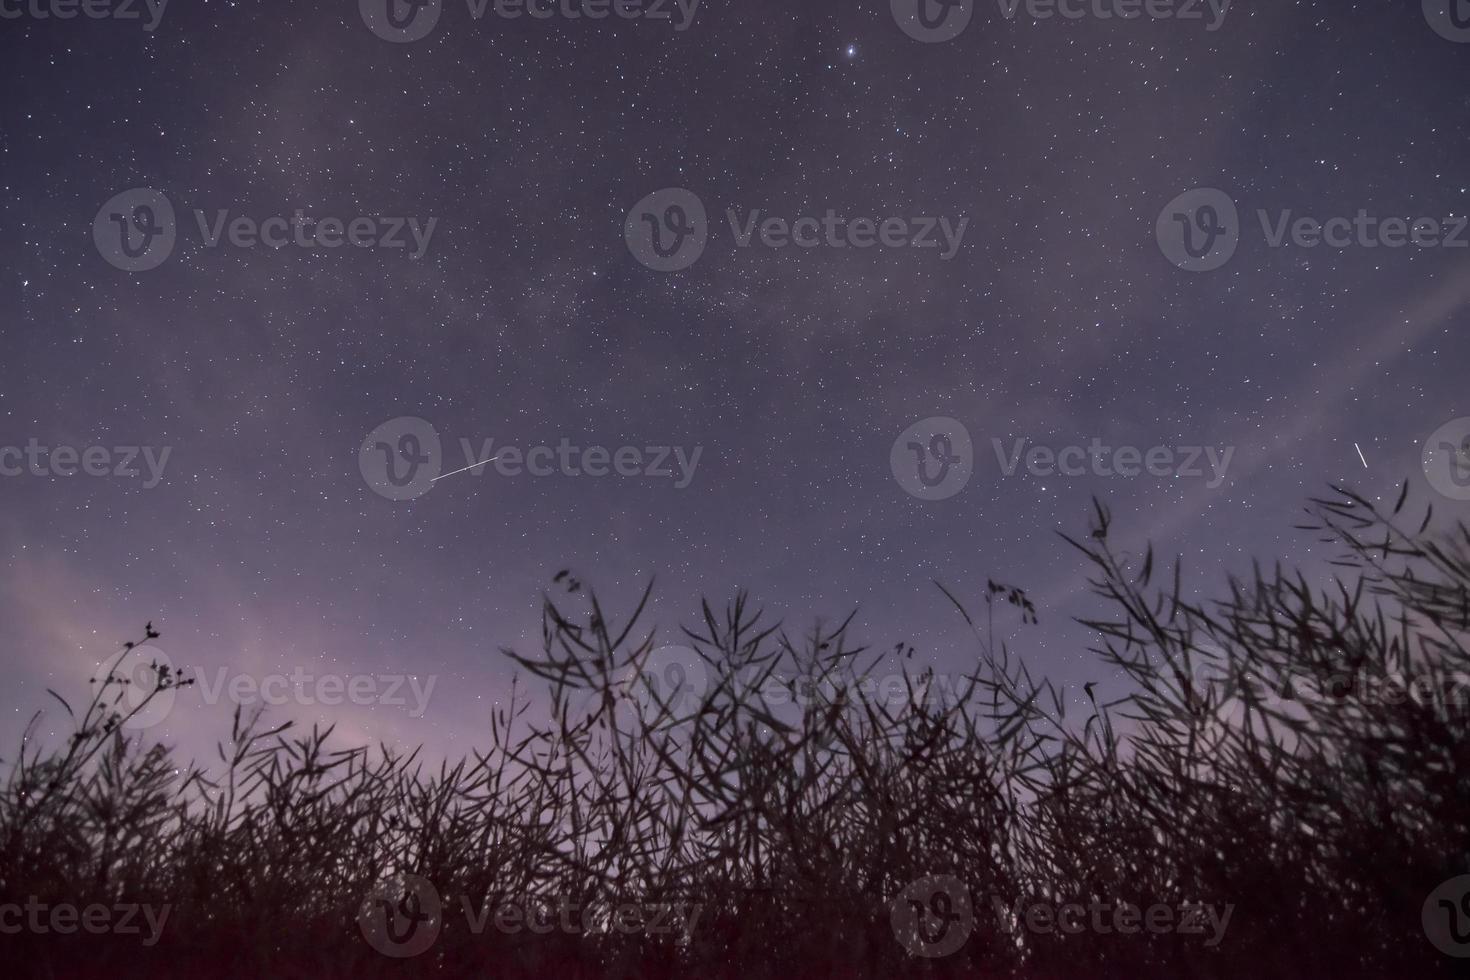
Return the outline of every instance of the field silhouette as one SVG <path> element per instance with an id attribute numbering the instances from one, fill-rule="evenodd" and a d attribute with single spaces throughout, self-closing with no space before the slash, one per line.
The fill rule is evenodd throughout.
<path id="1" fill-rule="evenodd" d="M 696 685 L 685 670 L 666 671 L 641 603 L 618 615 L 564 574 L 547 591 L 540 653 L 506 652 L 521 668 L 510 705 L 495 713 L 487 744 L 459 762 L 427 766 L 414 751 L 329 746 L 330 733 L 239 711 L 215 761 L 187 768 L 125 727 L 127 718 L 170 687 L 193 682 L 165 667 L 142 699 L 115 673 L 78 703 L 56 695 L 76 732 L 61 746 L 28 740 L 8 758 L 0 815 L 0 904 L 168 908 L 160 929 L 131 934 L 25 928 L 0 934 L 0 954 L 13 976 L 562 976 L 1155 978 L 1449 976 L 1470 945 L 1470 902 L 1445 883 L 1470 871 L 1470 531 L 1401 496 L 1391 510 L 1337 488 L 1309 504 L 1301 532 L 1336 544 L 1335 580 L 1319 587 L 1281 563 L 1226 582 L 1216 602 L 1186 602 L 1181 567 L 1114 538 L 1105 506 L 1072 542 L 1110 613 L 1090 622 L 1100 669 L 1127 679 L 1125 695 L 1078 710 L 994 635 L 1043 617 L 1022 588 L 993 580 L 978 597 L 936 587 L 974 632 L 974 669 L 944 678 L 912 667 L 910 649 L 865 650 L 848 620 L 791 635 L 742 596 L 703 611 L 677 642 L 700 658 Z"/>

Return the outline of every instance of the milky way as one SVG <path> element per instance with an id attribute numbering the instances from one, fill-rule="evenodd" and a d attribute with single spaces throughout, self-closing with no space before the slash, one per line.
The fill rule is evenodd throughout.
<path id="1" fill-rule="evenodd" d="M 80 695 L 95 664 L 153 620 L 171 661 L 246 693 L 279 676 L 367 679 L 359 694 L 287 699 L 278 716 L 337 723 L 344 738 L 419 742 L 451 754 L 474 744 L 513 673 L 498 648 L 537 649 L 541 592 L 628 608 L 651 576 L 665 633 L 743 586 L 794 630 L 857 610 L 856 631 L 879 648 L 913 642 L 916 662 L 957 673 L 975 657 L 966 627 L 932 582 L 977 597 L 989 577 L 1028 589 L 1042 623 L 1006 630 L 1027 663 L 1069 685 L 1104 677 L 1073 617 L 1095 612 L 1081 559 L 1055 532 L 1084 533 L 1093 495 L 1108 501 L 1125 547 L 1182 555 L 1192 585 L 1209 592 L 1256 559 L 1324 560 L 1294 524 L 1304 498 L 1337 481 L 1391 501 L 1402 479 L 1446 513 L 1468 506 L 1428 480 L 1420 458 L 1432 432 L 1470 414 L 1470 295 L 1468 43 L 1417 3 L 1150 4 L 1201 18 L 1104 16 L 1121 5 L 978 4 L 948 41 L 886 2 L 759 0 L 537 6 L 542 17 L 453 0 L 400 28 L 383 5 L 135 4 L 138 19 L 46 18 L 47 0 L 7 1 L 0 31 L 8 94 L 0 108 L 0 322 L 6 350 L 0 417 L 0 539 L 7 745 L 33 710 L 49 707 L 43 733 L 63 729 L 45 688 Z M 228 731 L 229 694 L 208 705 L 195 689 L 150 730 L 195 752 Z"/>

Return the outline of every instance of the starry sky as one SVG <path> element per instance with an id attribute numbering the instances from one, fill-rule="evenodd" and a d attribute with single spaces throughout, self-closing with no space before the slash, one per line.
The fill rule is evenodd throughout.
<path id="1" fill-rule="evenodd" d="M 538 649 L 540 598 L 562 568 L 624 610 L 653 575 L 663 633 L 742 587 L 794 630 L 857 610 L 856 632 L 877 647 L 914 643 L 914 663 L 956 673 L 974 663 L 974 641 L 931 580 L 976 600 L 989 577 L 1028 589 L 1043 622 L 1007 633 L 1032 668 L 1070 686 L 1101 675 L 1076 616 L 1098 613 L 1081 560 L 1054 532 L 1084 532 L 1093 494 L 1112 506 L 1119 542 L 1177 555 L 1208 594 L 1254 559 L 1323 560 L 1296 524 L 1304 498 L 1337 481 L 1390 501 L 1403 478 L 1448 514 L 1468 506 L 1434 493 L 1419 465 L 1425 438 L 1470 410 L 1470 248 L 1271 248 L 1254 214 L 1451 216 L 1470 211 L 1470 46 L 1438 35 L 1416 1 L 1238 2 L 1214 32 L 1201 21 L 1007 18 L 987 1 L 954 40 L 924 44 L 902 30 L 887 0 L 704 0 L 691 22 L 473 17 L 455 0 L 426 38 L 399 44 L 377 37 L 354 4 L 171 3 L 152 32 L 135 20 L 0 19 L 7 98 L 0 102 L 0 446 L 169 447 L 162 479 L 29 473 L 0 477 L 0 640 L 5 758 L 31 712 L 47 708 L 42 734 L 67 730 L 47 687 L 79 699 L 96 664 L 153 621 L 174 664 L 259 678 L 276 672 L 438 678 L 421 718 L 398 705 L 285 705 L 270 717 L 336 723 L 344 741 L 387 740 L 454 756 L 483 741 L 490 707 L 506 697 L 513 672 L 498 648 Z M 365 436 L 400 416 L 427 420 L 443 440 L 443 473 L 466 465 L 458 444 L 703 447 L 693 480 L 456 473 L 411 501 L 378 494 L 359 466 Z M 1114 445 L 1234 447 L 1227 479 L 1005 476 L 990 440 L 1063 447 L 1097 438 Z M 725 217 L 738 214 L 969 219 L 959 250 L 739 247 Z M 209 246 L 193 213 L 265 218 L 307 215 L 437 218 L 427 249 Z M 1221 269 L 1195 273 L 1172 264 L 1155 236 L 1161 208 L 1195 187 L 1221 188 L 1241 207 L 1240 247 Z M 624 236 L 630 208 L 665 187 L 690 190 L 708 211 L 708 244 L 692 266 L 667 273 L 641 263 Z M 177 212 L 177 243 L 157 268 L 128 273 L 101 255 L 92 230 L 106 201 L 135 187 L 159 191 Z M 889 466 L 895 438 L 935 416 L 962 421 L 975 446 L 969 483 L 940 501 L 909 494 Z M 228 731 L 229 707 L 187 693 L 150 732 L 199 756 Z"/>

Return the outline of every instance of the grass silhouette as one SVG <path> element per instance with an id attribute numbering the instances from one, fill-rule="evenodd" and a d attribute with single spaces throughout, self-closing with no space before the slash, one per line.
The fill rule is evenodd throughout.
<path id="1" fill-rule="evenodd" d="M 487 746 L 454 764 L 426 765 L 417 752 L 328 746 L 331 729 L 304 731 L 238 710 L 213 768 L 179 767 L 166 747 L 143 744 L 125 724 L 156 695 L 192 681 L 160 665 L 150 694 L 127 698 L 128 677 L 105 675 L 80 713 L 58 695 L 76 730 L 64 746 L 40 746 L 32 730 L 8 766 L 0 807 L 0 904 L 169 907 L 157 936 L 29 929 L 0 932 L 0 955 L 14 976 L 610 976 L 1341 977 L 1450 975 L 1454 962 L 1426 937 L 1426 900 L 1440 883 L 1470 871 L 1470 663 L 1470 528 L 1436 528 L 1431 509 L 1411 514 L 1406 489 L 1391 510 L 1340 488 L 1310 503 L 1303 529 L 1337 545 L 1336 579 L 1320 589 L 1279 565 L 1235 581 L 1210 604 L 1185 601 L 1181 570 L 1115 549 L 1106 508 L 1074 543 L 1110 613 L 1092 622 L 1098 660 L 1127 678 L 1122 697 L 1101 702 L 1089 683 L 1085 714 L 995 638 L 996 624 L 1022 627 L 1038 616 L 1024 590 L 993 582 L 973 601 L 940 587 L 975 633 L 975 668 L 949 679 L 910 669 L 911 650 L 869 651 L 853 638 L 851 618 L 792 637 L 740 595 L 681 633 L 707 677 L 691 692 L 644 676 L 658 647 L 642 624 L 650 594 L 617 620 L 581 587 L 545 597 L 541 653 L 506 655 L 547 690 L 538 702 L 518 676 L 509 705 L 494 712 Z M 578 928 L 472 928 L 477 913 L 535 903 L 576 910 Z M 1122 932 L 1109 911 L 1074 930 L 1036 909 L 1174 909 L 1174 927 Z M 617 928 L 623 907 L 668 911 L 687 928 Z M 964 891 L 938 902 L 905 889 L 937 875 Z M 1182 928 L 1205 909 L 1230 910 L 1224 932 Z M 390 948 L 415 934 L 432 940 L 411 958 L 380 952 L 385 930 Z"/>

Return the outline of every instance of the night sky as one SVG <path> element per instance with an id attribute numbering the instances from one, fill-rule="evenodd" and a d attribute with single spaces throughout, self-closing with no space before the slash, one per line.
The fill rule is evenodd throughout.
<path id="1" fill-rule="evenodd" d="M 1214 29 L 1204 20 L 1039 19 L 982 1 L 959 36 L 930 44 L 908 36 L 886 1 L 704 0 L 689 23 L 670 1 L 670 20 L 474 17 L 454 0 L 422 39 L 401 44 L 376 36 L 355 3 L 172 2 L 152 32 L 143 20 L 44 19 L 8 0 L 0 28 L 7 97 L 0 104 L 0 447 L 106 447 L 150 447 L 162 474 L 91 476 L 45 454 L 41 472 L 0 476 L 0 650 L 6 758 L 27 717 L 45 707 L 44 734 L 68 730 L 46 687 L 79 699 L 96 664 L 153 621 L 169 658 L 189 671 L 437 678 L 422 718 L 400 705 L 283 705 L 270 718 L 337 722 L 344 743 L 380 739 L 454 755 L 484 741 L 489 708 L 507 695 L 513 670 L 498 648 L 537 651 L 542 590 L 579 602 L 552 578 L 562 568 L 621 611 L 656 574 L 661 636 L 742 586 L 794 631 L 857 610 L 856 633 L 878 647 L 914 643 L 914 664 L 958 673 L 974 662 L 974 640 L 930 580 L 977 600 L 988 577 L 1028 589 L 1043 622 L 1007 632 L 1033 669 L 1070 686 L 1103 676 L 1074 617 L 1098 612 L 1082 560 L 1054 532 L 1084 533 L 1093 494 L 1113 507 L 1119 546 L 1183 555 L 1187 577 L 1210 594 L 1255 558 L 1316 564 L 1328 556 L 1293 528 L 1305 498 L 1338 481 L 1391 502 L 1401 479 L 1447 515 L 1470 509 L 1427 481 L 1420 454 L 1435 430 L 1470 415 L 1470 230 L 1438 246 L 1273 247 L 1256 215 L 1434 218 L 1446 237 L 1470 208 L 1470 46 L 1439 34 L 1418 1 L 1238 2 Z M 1109 446 L 1233 448 L 1225 477 L 1004 475 L 992 445 L 1087 446 L 1095 437 Z M 1158 237 L 1172 202 L 1196 188 L 1220 189 L 1238 208 L 1238 248 L 1218 269 L 1180 268 Z M 206 241 L 218 219 L 292 217 L 389 232 L 406 247 L 244 246 Z M 534 476 L 499 461 L 462 474 L 489 447 L 637 447 L 623 474 Z M 118 220 L 146 226 L 132 189 L 156 191 L 175 213 L 173 250 L 144 271 L 119 269 L 99 247 Z M 844 236 L 934 224 L 932 248 L 807 237 L 810 248 L 737 242 L 754 212 L 816 227 L 831 209 Z M 389 447 L 428 451 L 407 418 L 424 420 L 442 443 L 432 490 L 400 501 L 371 478 L 379 426 Z M 187 691 L 150 732 L 199 756 L 228 731 L 230 705 Z M 955 455 L 965 485 L 949 495 L 905 489 L 910 426 L 924 449 L 963 450 L 961 433 L 924 427 L 934 417 L 962 422 L 973 449 Z M 640 228 L 672 216 L 708 238 L 696 261 L 671 272 L 635 245 Z M 661 446 L 701 452 L 689 479 L 643 475 Z M 964 234 L 951 252 L 938 219 Z"/>

